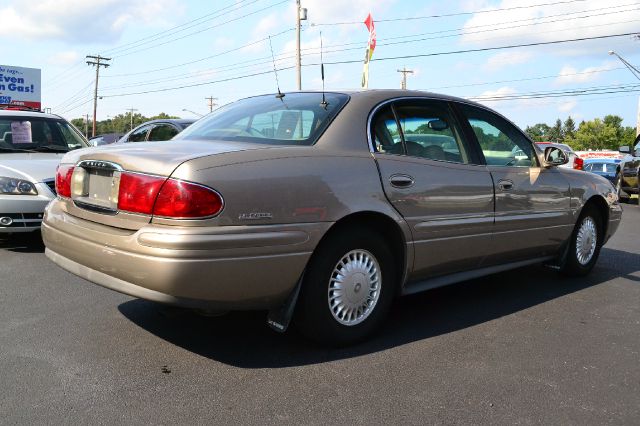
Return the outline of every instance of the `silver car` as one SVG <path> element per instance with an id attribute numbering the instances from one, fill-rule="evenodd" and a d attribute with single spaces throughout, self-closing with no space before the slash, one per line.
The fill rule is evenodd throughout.
<path id="1" fill-rule="evenodd" d="M 45 206 L 55 198 L 55 180 L 56 168 L 64 154 L 70 151 L 88 146 L 86 140 L 74 127 L 61 117 L 36 111 L 23 111 L 11 109 L 0 109 L 0 233 L 20 233 L 36 231 L 40 229 Z"/>
<path id="2" fill-rule="evenodd" d="M 71 152 L 64 157 L 57 176 L 58 198 L 47 207 L 42 229 L 48 258 L 63 268 L 99 285 L 140 298 L 177 305 L 223 311 L 257 309 L 269 310 L 268 323 L 277 330 L 285 330 L 291 318 L 306 335 L 325 342 L 344 344 L 363 339 L 379 327 L 396 297 L 534 263 L 548 262 L 567 275 L 587 274 L 595 265 L 600 249 L 620 225 L 621 211 L 613 185 L 600 176 L 558 167 L 568 161 L 563 151 L 555 146 L 540 150 L 514 124 L 484 106 L 456 98 L 422 92 L 383 90 L 340 93 L 291 93 L 247 98 L 217 110 L 179 134 L 172 143 L 146 143 Z"/>

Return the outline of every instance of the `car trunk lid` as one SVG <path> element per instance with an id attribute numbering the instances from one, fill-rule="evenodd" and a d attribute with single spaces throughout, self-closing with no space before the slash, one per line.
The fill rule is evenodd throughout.
<path id="1" fill-rule="evenodd" d="M 71 200 L 67 199 L 67 213 L 84 219 L 115 227 L 134 230 L 139 229 L 150 221 L 152 215 L 126 212 L 119 209 L 118 204 L 121 177 L 126 174 L 148 175 L 167 179 L 180 164 L 193 159 L 214 155 L 221 155 L 241 151 L 268 148 L 264 145 L 210 141 L 206 142 L 190 141 L 147 143 L 136 145 L 125 145 L 121 147 L 109 147 L 89 149 L 71 153 L 64 157 L 62 164 L 75 166 L 71 180 L 72 193 Z M 152 196 L 156 196 L 160 186 L 156 186 L 149 191 L 157 191 Z"/>

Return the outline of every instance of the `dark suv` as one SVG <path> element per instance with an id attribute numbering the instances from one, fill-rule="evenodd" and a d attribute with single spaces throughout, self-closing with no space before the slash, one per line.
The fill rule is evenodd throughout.
<path id="1" fill-rule="evenodd" d="M 621 201 L 629 201 L 630 195 L 634 194 L 638 195 L 640 191 L 640 134 L 634 142 L 634 147 L 633 152 L 629 146 L 622 146 L 618 149 L 620 153 L 627 154 L 620 163 L 616 184 L 618 195 Z"/>

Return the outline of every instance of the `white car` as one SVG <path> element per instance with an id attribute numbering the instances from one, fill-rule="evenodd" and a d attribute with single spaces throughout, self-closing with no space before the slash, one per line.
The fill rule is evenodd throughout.
<path id="1" fill-rule="evenodd" d="M 49 201 L 55 198 L 55 179 L 56 169 L 63 155 L 71 150 L 88 147 L 87 141 L 75 128 L 62 117 L 31 110 L 18 110 L 11 106 L 6 109 L 0 108 L 0 234 L 37 231 L 40 227 L 44 210 Z"/>

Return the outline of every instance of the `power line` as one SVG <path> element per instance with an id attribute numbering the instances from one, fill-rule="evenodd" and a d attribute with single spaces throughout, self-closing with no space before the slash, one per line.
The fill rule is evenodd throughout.
<path id="1" fill-rule="evenodd" d="M 529 21 L 542 19 L 546 19 L 562 15 L 565 19 L 541 22 L 537 22 L 500 28 L 496 28 L 492 25 L 483 25 L 465 28 L 447 30 L 388 38 L 379 40 L 378 46 L 385 46 L 423 41 L 433 39 L 444 38 L 458 36 L 458 34 L 412 40 L 405 40 L 401 42 L 384 43 L 383 41 L 432 34 L 439 34 L 445 32 L 460 31 L 491 26 L 491 29 L 482 31 L 468 32 L 465 34 L 472 34 L 489 31 L 497 31 L 528 26 L 542 25 L 554 22 L 565 21 L 567 15 L 572 15 L 585 13 L 588 11 L 583 11 L 557 15 L 552 15 L 541 18 L 531 18 L 523 20 L 511 21 L 514 22 Z M 251 60 L 239 62 L 234 64 L 228 64 L 221 67 L 192 72 L 173 77 L 169 79 L 160 79 L 152 81 L 146 80 L 144 82 L 134 83 L 118 86 L 112 86 L 104 89 L 110 90 L 118 88 L 123 88 L 155 84 L 156 82 L 173 81 L 189 78 L 201 72 L 227 71 L 247 68 L 250 66 L 245 66 L 230 68 L 236 65 L 248 63 L 258 62 L 254 65 L 271 64 L 270 57 L 266 56 Z M 171 69 L 199 62 L 229 53 L 240 50 L 248 46 L 253 45 L 265 40 L 267 38 L 213 55 L 184 63 L 162 68 L 133 73 L 112 75 L 108 78 L 145 74 Z M 631 9 L 574 17 L 568 19 L 582 19 L 596 16 L 600 16 L 627 12 L 639 9 Z M 325 51 L 325 53 L 335 53 L 360 49 L 361 47 L 346 49 L 337 49 Z M 601 10 L 624 7 L 636 4 L 627 4 L 612 7 L 593 9 L 588 12 L 596 12 Z M 292 55 L 286 56 L 282 53 L 276 60 L 281 61 L 296 57 Z M 328 45 L 329 48 L 356 44 L 355 43 Z M 317 47 L 307 48 L 301 50 L 316 53 Z M 293 30 L 291 28 L 271 36 L 274 37 Z M 600 26 L 608 25 L 612 25 L 612 23 L 600 24 Z M 588 28 L 596 27 L 593 25 Z M 578 29 L 574 27 L 572 30 Z"/>
<path id="2" fill-rule="evenodd" d="M 395 18 L 376 20 L 376 24 L 383 22 L 391 22 L 439 18 L 469 15 L 506 11 L 513 10 L 534 8 L 544 6 L 552 6 L 571 3 L 582 2 L 587 0 L 568 0 L 566 1 L 561 1 L 525 6 L 517 6 L 506 8 L 498 8 L 494 9 L 452 13 L 422 16 L 413 17 Z M 311 26 L 324 26 L 347 25 L 351 25 L 355 24 L 362 25 L 362 21 L 353 21 L 349 22 L 323 23 L 312 23 Z"/>
<path id="3" fill-rule="evenodd" d="M 223 22 L 201 30 L 195 31 L 191 33 L 175 38 L 150 46 L 145 47 L 144 49 L 136 50 L 127 53 L 123 53 L 114 55 L 114 58 L 118 58 L 131 55 L 137 53 L 161 46 L 195 35 L 227 24 L 233 22 L 240 20 L 264 11 L 269 9 L 280 5 L 289 1 L 290 0 L 282 0 L 282 1 L 255 11 L 246 14 Z M 125 49 L 125 51 L 129 49 Z"/>
<path id="4" fill-rule="evenodd" d="M 460 50 L 443 52 L 438 52 L 422 54 L 387 57 L 371 59 L 373 61 L 383 61 L 423 57 L 440 56 L 456 54 L 469 53 L 507 49 L 557 44 L 600 39 L 604 39 L 634 35 L 638 33 L 623 33 L 621 34 L 615 34 L 553 41 L 517 44 L 502 46 Z M 211 81 L 196 83 L 166 88 L 161 88 L 144 91 L 107 95 L 102 97 L 117 97 L 153 93 L 162 92 L 205 85 L 262 75 L 272 72 L 273 71 L 265 71 Z M 360 63 L 362 60 L 345 60 L 341 61 L 325 62 L 325 64 L 334 65 L 341 64 Z M 294 68 L 294 66 L 277 69 L 277 71 L 282 71 Z M 321 63 L 309 63 L 302 66 L 317 66 Z"/>
<path id="5" fill-rule="evenodd" d="M 131 46 L 150 39 L 160 36 L 164 34 L 168 35 L 172 35 L 198 25 L 204 24 L 203 22 L 189 27 L 189 24 L 204 20 L 209 17 L 217 14 L 225 10 L 240 5 L 248 0 L 241 0 L 225 7 L 214 11 L 195 19 L 191 20 L 179 25 L 173 27 L 139 39 L 131 42 L 126 43 L 104 51 L 102 53 L 112 52 L 113 53 L 120 50 L 128 46 Z M 245 7 L 255 3 L 260 0 L 255 0 L 250 3 L 251 4 L 243 5 L 231 11 L 239 10 L 241 7 Z M 178 31 L 173 31 L 186 26 L 188 28 Z M 218 18 L 221 14 L 210 19 L 211 20 Z"/>
<path id="6" fill-rule="evenodd" d="M 160 68 L 142 71 L 133 73 L 119 74 L 114 74 L 105 77 L 111 78 L 120 77 L 124 77 L 138 75 L 145 75 L 156 72 L 163 71 L 176 68 L 183 66 L 189 65 L 200 62 L 210 59 L 218 57 L 230 53 L 235 52 L 268 40 L 268 36 L 259 40 L 234 48 L 209 56 L 186 62 L 178 64 Z M 294 30 L 294 28 L 290 28 L 279 33 L 269 36 L 273 38 Z"/>

